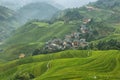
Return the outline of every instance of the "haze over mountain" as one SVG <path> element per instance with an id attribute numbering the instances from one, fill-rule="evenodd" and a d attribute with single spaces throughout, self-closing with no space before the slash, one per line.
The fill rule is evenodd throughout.
<path id="1" fill-rule="evenodd" d="M 98 0 L 68 0 L 70 1 L 66 0 L 16 0 L 18 1 L 14 0 L 1 0 L 0 3 L 0 5 L 6 6 L 10 8 L 16 10 L 14 9 L 18 9 L 23 6 L 30 3 L 37 2 L 46 2 L 51 4 L 55 6 L 57 6 L 59 5 L 60 9 L 62 5 L 64 8 L 68 8 L 79 7 L 89 3 L 89 2 L 93 2 Z M 69 3 L 69 4 L 68 5 L 68 3 Z M 17 4 L 17 5 L 16 6 L 16 4 Z M 58 5 L 56 5 L 56 4 L 57 4 Z M 60 7 L 60 5 L 61 5 L 61 6 Z"/>
<path id="2" fill-rule="evenodd" d="M 37 19 L 42 20 L 47 19 L 47 20 L 51 18 L 58 10 L 59 12 L 59 9 L 57 8 L 56 7 L 60 7 L 59 6 L 59 5 L 55 7 L 54 7 L 54 6 L 48 3 L 42 2 L 35 2 L 27 4 L 25 3 L 27 2 L 22 1 L 22 2 L 18 0 L 18 2 L 19 4 L 17 5 L 16 6 L 17 2 L 14 2 L 14 0 L 11 1 L 13 2 L 9 1 L 5 0 L 6 1 L 2 1 L 8 6 L 8 8 L 4 6 L 0 6 L 0 45 L 1 43 L 2 42 L 11 35 L 10 33 L 18 27 L 25 23 L 26 22 L 33 19 Z M 17 8 L 19 9 L 15 11 L 11 9 L 15 9 L 13 8 Z M 23 5 L 25 6 L 22 6 Z M 20 25 L 17 25 L 18 24 Z"/>
<path id="3" fill-rule="evenodd" d="M 24 6 L 17 10 L 17 14 L 16 15 L 18 16 L 18 20 L 21 22 L 22 21 L 24 23 L 27 21 L 34 19 L 44 20 L 47 19 L 48 20 L 55 14 L 59 11 L 59 9 L 47 3 L 43 2 L 37 2 L 35 3 L 31 3 Z"/>

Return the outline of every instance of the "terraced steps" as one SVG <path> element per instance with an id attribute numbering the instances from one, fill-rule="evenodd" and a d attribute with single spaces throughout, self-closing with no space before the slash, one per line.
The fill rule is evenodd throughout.
<path id="1" fill-rule="evenodd" d="M 0 63 L 0 80 L 8 80 L 8 79 L 12 80 L 16 80 L 16 76 L 18 76 L 22 75 L 22 77 L 26 78 L 27 75 L 31 75 L 34 76 L 33 80 L 118 80 L 120 79 L 119 74 L 120 76 L 120 51 L 115 50 L 105 51 L 89 51 L 69 50 L 67 51 L 62 51 L 62 52 L 45 55 L 40 55 L 26 58 L 10 62 L 2 65 Z M 30 79 L 26 79 L 24 80 L 28 80 Z"/>

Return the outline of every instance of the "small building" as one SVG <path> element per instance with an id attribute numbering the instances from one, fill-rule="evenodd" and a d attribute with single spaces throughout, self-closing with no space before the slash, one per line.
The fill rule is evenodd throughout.
<path id="1" fill-rule="evenodd" d="M 92 11 L 97 9 L 92 6 L 86 6 L 86 9 L 88 9 L 88 11 Z"/>
<path id="2" fill-rule="evenodd" d="M 67 35 L 66 34 L 65 39 L 71 39 L 71 35 Z"/>
<path id="3" fill-rule="evenodd" d="M 88 31 L 87 27 L 84 25 L 82 25 L 81 28 L 80 28 L 82 33 L 87 33 Z"/>
<path id="4" fill-rule="evenodd" d="M 19 59 L 24 58 L 25 57 L 25 53 L 24 55 L 23 53 L 19 55 Z"/>
<path id="5" fill-rule="evenodd" d="M 80 42 L 85 43 L 86 43 L 86 39 L 80 39 Z"/>
<path id="6" fill-rule="evenodd" d="M 80 45 L 80 41 L 79 40 L 75 40 L 72 42 L 72 46 L 75 48 L 78 48 Z"/>
<path id="7" fill-rule="evenodd" d="M 86 42 L 86 39 L 80 39 L 80 45 L 81 47 L 85 47 L 88 46 L 88 42 Z"/>
<path id="8" fill-rule="evenodd" d="M 92 20 L 89 18 L 87 19 L 83 19 L 83 24 L 86 24 L 90 22 Z"/>

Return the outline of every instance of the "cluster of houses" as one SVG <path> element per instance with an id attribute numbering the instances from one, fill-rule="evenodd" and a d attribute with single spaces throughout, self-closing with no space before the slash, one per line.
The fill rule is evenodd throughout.
<path id="1" fill-rule="evenodd" d="M 68 49 L 84 49 L 84 48 L 89 46 L 89 44 L 84 37 L 84 35 L 90 32 L 90 28 L 89 30 L 88 27 L 85 25 L 91 21 L 91 19 L 84 19 L 83 22 L 82 26 L 81 24 L 80 26 L 77 30 L 77 31 L 70 33 L 72 34 L 64 35 L 66 36 L 62 39 L 58 38 L 54 38 L 46 42 L 42 49 L 36 49 L 34 56 L 35 55 L 41 53 L 47 53 L 60 51 Z M 25 53 L 24 55 L 23 53 L 19 55 L 19 59 L 24 58 L 25 57 Z"/>
<path id="2" fill-rule="evenodd" d="M 85 38 L 83 38 L 83 35 L 89 32 L 89 30 L 86 26 L 86 24 L 85 26 L 84 24 L 80 26 L 78 30 L 78 31 L 70 33 L 72 34 L 67 35 L 66 34 L 63 40 L 58 38 L 56 38 L 52 39 L 45 43 L 44 50 L 54 51 L 59 50 L 72 49 L 76 49 L 83 48 L 88 46 L 88 41 L 87 43 Z M 90 20 L 89 18 L 87 22 L 91 21 Z"/>

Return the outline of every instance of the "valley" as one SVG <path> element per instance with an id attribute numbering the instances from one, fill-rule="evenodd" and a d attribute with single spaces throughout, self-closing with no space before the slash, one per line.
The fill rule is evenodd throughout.
<path id="1" fill-rule="evenodd" d="M 66 9 L 62 10 L 60 5 L 56 6 L 52 6 L 55 5 L 51 3 L 41 2 L 30 3 L 23 6 L 16 10 L 12 10 L 4 6 L 0 6 L 0 80 L 120 80 L 120 36 L 120 13 L 119 15 L 120 9 L 120 1 L 116 0 L 98 0 L 98 1 L 90 3 L 81 7 L 71 8 Z"/>

